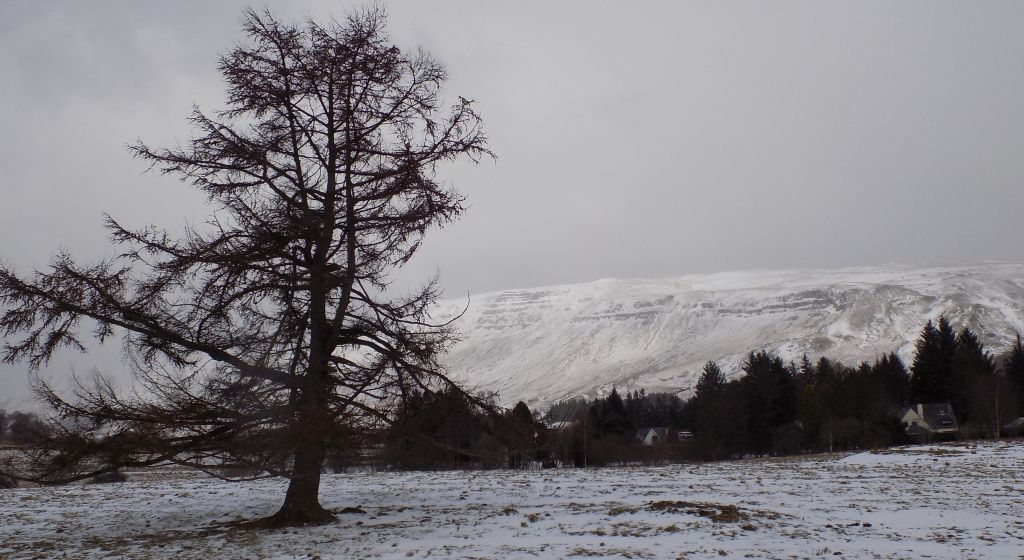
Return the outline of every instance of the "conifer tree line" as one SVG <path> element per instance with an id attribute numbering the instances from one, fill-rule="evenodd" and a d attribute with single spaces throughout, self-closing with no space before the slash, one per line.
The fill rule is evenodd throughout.
<path id="1" fill-rule="evenodd" d="M 590 401 L 575 399 L 554 405 L 547 415 L 548 420 L 573 422 L 573 427 L 547 439 L 557 442 L 552 451 L 565 463 L 596 465 L 619 461 L 729 458 L 751 454 L 782 454 L 882 447 L 910 442 L 899 419 L 904 406 L 914 403 L 950 403 L 961 428 L 959 437 L 999 437 L 1005 435 L 1004 426 L 1024 412 L 1024 351 L 1019 334 L 1007 352 L 998 358 L 987 351 L 976 333 L 966 327 L 956 331 L 945 317 L 926 323 L 917 340 L 914 359 L 909 368 L 894 352 L 882 355 L 873 362 L 848 365 L 824 356 L 814 361 L 805 354 L 798 362 L 786 363 L 781 357 L 763 350 L 749 352 L 741 367 L 741 375 L 727 376 L 713 360 L 706 363 L 688 400 L 669 393 L 628 392 L 624 400 L 615 388 L 605 397 Z M 637 429 L 656 426 L 677 428 L 693 433 L 692 439 L 677 439 L 661 449 L 643 448 L 636 443 Z"/>
<path id="2" fill-rule="evenodd" d="M 1024 412 L 1024 347 L 1019 334 L 1009 349 L 997 358 L 987 351 L 976 333 L 966 327 L 956 331 L 944 317 L 925 325 L 917 340 L 914 358 L 909 367 L 893 352 L 853 366 L 825 357 L 788 362 L 767 350 L 750 351 L 737 373 L 728 376 L 713 360 L 705 364 L 687 400 L 668 392 L 620 391 L 614 388 L 607 396 L 591 400 L 579 397 L 555 403 L 542 418 L 522 402 L 501 413 L 495 403 L 496 395 L 468 396 L 459 390 L 412 392 L 386 430 L 365 435 L 348 445 L 363 448 L 362 454 L 338 454 L 329 458 L 329 467 L 337 470 L 369 464 L 386 469 L 520 468 L 539 465 L 590 466 L 625 463 L 725 459 L 748 455 L 787 454 L 883 447 L 911 442 L 900 422 L 900 412 L 909 403 L 950 403 L 962 429 L 959 437 L 997 437 L 1008 435 L 1002 428 Z M 48 426 L 32 413 L 0 411 L 0 439 L 16 445 L 29 445 L 45 435 Z M 642 447 L 637 440 L 638 429 L 670 427 L 668 444 Z"/>
<path id="3" fill-rule="evenodd" d="M 46 422 L 33 412 L 15 411 L 8 413 L 5 409 L 0 409 L 0 442 L 18 445 L 35 443 L 49 434 L 50 429 Z"/>
<path id="4" fill-rule="evenodd" d="M 392 423 L 381 433 L 378 445 L 367 445 L 367 455 L 375 466 L 388 469 L 435 469 L 524 468 L 534 463 L 546 460 L 546 438 L 548 431 L 526 404 L 520 401 L 510 409 L 501 411 L 494 403 L 494 395 L 479 395 L 475 398 L 486 405 L 481 409 L 472 398 L 460 391 L 449 391 L 415 392 L 408 398 Z"/>
<path id="5" fill-rule="evenodd" d="M 555 403 L 540 420 L 522 401 L 502 415 L 482 414 L 460 393 L 415 394 L 383 437 L 377 458 L 386 468 L 517 468 L 534 465 L 598 466 L 608 464 L 730 458 L 748 455 L 787 454 L 882 447 L 911 442 L 899 420 L 903 408 L 912 403 L 950 403 L 960 425 L 960 437 L 997 437 L 1006 435 L 1002 427 L 1024 412 L 1024 352 L 1019 335 L 1009 350 L 998 358 L 989 352 L 970 328 L 955 330 L 947 319 L 941 318 L 924 326 L 916 342 L 915 356 L 909 367 L 894 353 L 883 354 L 873 362 L 850 365 L 825 357 L 788 362 L 767 350 L 750 351 L 738 372 L 729 376 L 713 361 L 706 362 L 687 400 L 674 393 L 612 390 L 607 396 L 590 400 L 578 397 Z M 637 440 L 639 429 L 664 428 L 661 445 L 643 446 Z"/>

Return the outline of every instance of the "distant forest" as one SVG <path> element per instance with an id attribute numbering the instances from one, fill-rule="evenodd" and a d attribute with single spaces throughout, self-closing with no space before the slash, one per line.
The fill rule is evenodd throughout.
<path id="1" fill-rule="evenodd" d="M 327 463 L 336 470 L 369 465 L 387 469 L 522 468 L 530 466 L 577 466 L 724 459 L 755 455 L 777 455 L 885 447 L 912 442 L 900 421 L 900 413 L 911 403 L 949 403 L 959 424 L 958 439 L 1006 436 L 1003 427 L 1024 412 L 1024 350 L 1019 333 L 1009 351 L 994 357 L 969 327 L 956 331 L 945 318 L 925 324 L 917 340 L 913 362 L 908 368 L 895 353 L 886 354 L 872 363 L 849 365 L 825 357 L 788 362 L 765 350 L 751 351 L 742 365 L 742 375 L 730 380 L 713 360 L 706 363 L 688 400 L 671 393 L 625 392 L 624 396 L 614 389 L 605 397 L 591 400 L 581 397 L 556 403 L 542 416 L 521 402 L 505 413 L 493 414 L 493 398 L 476 400 L 458 391 L 421 392 L 411 395 L 393 415 L 388 428 L 350 434 L 351 441 Z M 45 438 L 52 428 L 32 413 L 0 411 L 0 440 L 17 445 L 30 445 Z M 657 445 L 642 445 L 637 436 L 646 428 L 661 428 Z"/>
<path id="2" fill-rule="evenodd" d="M 670 393 L 620 392 L 614 388 L 606 397 L 591 400 L 581 397 L 556 403 L 542 416 L 532 413 L 522 401 L 502 419 L 485 418 L 473 412 L 471 404 L 459 396 L 444 394 L 425 395 L 385 437 L 385 464 L 400 468 L 439 468 L 493 466 L 521 467 L 529 462 L 582 466 L 646 462 L 725 459 L 752 455 L 776 455 L 884 447 L 912 442 L 899 419 L 904 406 L 914 403 L 949 403 L 961 427 L 955 438 L 1003 437 L 1003 427 L 1024 411 L 1024 351 L 1019 334 L 1010 350 L 998 357 L 987 351 L 976 333 L 965 327 L 957 332 L 945 318 L 925 324 L 917 340 L 914 359 L 909 369 L 895 353 L 884 354 L 874 362 L 849 365 L 823 356 L 814 362 L 805 354 L 799 362 L 788 362 L 765 350 L 751 351 L 742 365 L 742 375 L 730 380 L 713 360 L 706 363 L 689 399 Z M 649 447 L 637 441 L 639 429 L 664 426 L 670 441 Z"/>

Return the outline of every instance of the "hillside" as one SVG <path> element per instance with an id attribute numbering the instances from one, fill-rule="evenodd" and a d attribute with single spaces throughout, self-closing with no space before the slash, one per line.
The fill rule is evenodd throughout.
<path id="1" fill-rule="evenodd" d="M 1024 264 L 990 263 L 973 265 L 922 268 L 903 266 L 840 269 L 732 272 L 652 280 L 601 280 L 589 283 L 507 291 L 472 296 L 465 314 L 454 323 L 463 336 L 446 359 L 452 376 L 474 388 L 499 392 L 499 400 L 507 405 L 521 399 L 537 409 L 568 396 L 602 394 L 613 386 L 685 393 L 706 360 L 717 360 L 727 374 L 735 374 L 747 351 L 764 348 L 796 360 L 805 352 L 814 358 L 824 355 L 850 363 L 873 359 L 879 353 L 897 351 L 909 364 L 915 339 L 924 322 L 944 314 L 955 326 L 966 325 L 980 332 L 989 348 L 997 351 L 1007 346 L 1016 331 L 1024 331 Z M 437 319 L 451 318 L 468 304 L 465 299 L 442 301 L 436 314 Z"/>

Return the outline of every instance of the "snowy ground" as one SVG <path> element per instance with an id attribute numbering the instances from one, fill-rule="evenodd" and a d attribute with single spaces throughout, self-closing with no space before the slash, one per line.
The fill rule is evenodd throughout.
<path id="1" fill-rule="evenodd" d="M 904 448 L 880 454 L 743 461 L 670 467 L 510 472 L 368 473 L 325 476 L 321 494 L 324 506 L 337 510 L 356 505 L 367 513 L 341 515 L 335 525 L 264 532 L 240 528 L 231 522 L 272 514 L 283 495 L 284 482 L 276 480 L 233 484 L 173 471 L 139 474 L 129 483 L 7 490 L 0 490 L 0 557 L 5 558 L 544 558 L 589 557 L 620 558 L 1001 558 L 1024 558 L 1024 440 L 1013 443 L 963 444 Z"/>

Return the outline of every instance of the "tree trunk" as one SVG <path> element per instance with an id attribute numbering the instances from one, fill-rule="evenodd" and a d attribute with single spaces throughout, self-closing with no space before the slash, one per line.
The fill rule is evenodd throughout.
<path id="1" fill-rule="evenodd" d="M 310 352 L 309 361 L 311 365 L 306 375 L 305 386 L 300 396 L 301 410 L 298 423 L 294 427 L 294 462 L 290 480 L 283 505 L 278 512 L 266 520 L 270 526 L 305 525 L 329 523 L 335 519 L 333 514 L 321 506 L 318 495 L 322 470 L 325 458 L 325 432 L 329 423 L 325 415 L 327 405 L 325 396 L 327 364 L 326 357 L 331 352 L 323 351 L 324 344 L 313 344 Z M 311 336 L 314 341 L 322 341 L 320 325 L 325 322 L 322 317 L 316 317 L 320 321 L 314 321 L 311 327 Z M 324 307 L 321 299 L 319 307 L 313 306 L 314 311 Z"/>
<path id="2" fill-rule="evenodd" d="M 324 450 L 322 445 L 310 445 L 300 447 L 296 451 L 293 471 L 284 502 L 279 511 L 265 520 L 269 525 L 278 526 L 320 524 L 327 523 L 335 519 L 334 515 L 322 507 L 319 501 L 318 492 L 324 458 Z"/>

